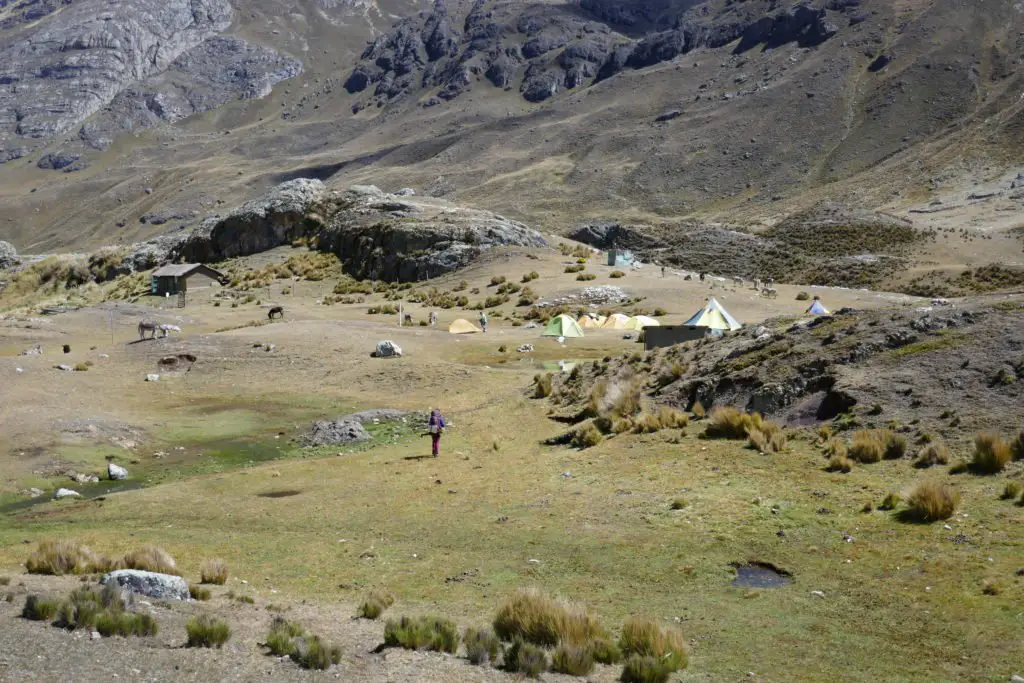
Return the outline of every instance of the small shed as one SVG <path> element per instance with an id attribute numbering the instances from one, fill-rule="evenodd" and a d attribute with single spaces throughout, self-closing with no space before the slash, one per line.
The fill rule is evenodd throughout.
<path id="1" fill-rule="evenodd" d="M 163 266 L 152 273 L 151 294 L 161 296 L 168 294 L 173 295 L 193 289 L 199 289 L 219 285 L 227 280 L 224 274 L 203 264 L 175 264 Z"/>
<path id="2" fill-rule="evenodd" d="M 634 260 L 634 256 L 631 251 L 623 249 L 610 249 L 608 252 L 608 260 L 607 264 L 610 266 L 629 266 L 633 264 Z"/>
<path id="3" fill-rule="evenodd" d="M 706 335 L 708 329 L 684 325 L 664 325 L 664 326 L 643 327 L 643 341 L 645 345 L 645 351 L 672 346 L 678 344 L 701 339 Z"/>

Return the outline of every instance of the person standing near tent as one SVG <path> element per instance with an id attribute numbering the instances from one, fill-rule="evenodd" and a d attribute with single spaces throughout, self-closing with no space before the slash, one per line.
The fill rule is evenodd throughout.
<path id="1" fill-rule="evenodd" d="M 432 457 L 439 457 L 439 444 L 441 436 L 446 426 L 445 420 L 439 409 L 432 407 L 428 421 L 428 430 L 431 436 L 432 442 Z"/>
<path id="2" fill-rule="evenodd" d="M 482 330 L 485 334 L 487 332 L 488 320 L 487 316 L 486 311 L 481 311 L 479 318 L 479 322 Z"/>

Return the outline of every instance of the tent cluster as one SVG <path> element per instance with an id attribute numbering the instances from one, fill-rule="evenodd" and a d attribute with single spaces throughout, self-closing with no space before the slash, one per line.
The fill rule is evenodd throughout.
<path id="1" fill-rule="evenodd" d="M 619 330 L 630 330 L 639 331 L 648 326 L 656 326 L 661 325 L 656 319 L 641 315 L 631 317 L 620 313 L 615 313 L 609 316 L 599 316 L 583 315 L 578 320 L 566 314 L 561 314 L 553 317 L 544 327 L 542 336 L 577 338 L 584 336 L 583 328 L 601 328 Z M 452 322 L 449 327 L 449 332 L 453 334 L 469 334 L 483 331 L 467 320 L 461 318 Z"/>

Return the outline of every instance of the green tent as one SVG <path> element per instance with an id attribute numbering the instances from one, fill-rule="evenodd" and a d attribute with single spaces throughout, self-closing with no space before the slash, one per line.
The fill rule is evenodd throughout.
<path id="1" fill-rule="evenodd" d="M 541 336 L 547 336 L 573 338 L 579 338 L 584 336 L 583 330 L 573 318 L 564 314 L 553 317 L 547 324 Z"/>

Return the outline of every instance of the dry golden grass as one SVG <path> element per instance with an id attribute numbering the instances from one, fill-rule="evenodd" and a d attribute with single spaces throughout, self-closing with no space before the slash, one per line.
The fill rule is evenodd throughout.
<path id="1" fill-rule="evenodd" d="M 948 449 L 944 443 L 940 441 L 933 441 L 920 449 L 914 462 L 914 466 L 918 468 L 926 468 L 941 464 L 948 464 L 949 460 L 949 453 Z"/>
<path id="2" fill-rule="evenodd" d="M 203 562 L 200 569 L 201 583 L 207 584 L 224 585 L 228 577 L 228 567 L 226 562 L 221 559 L 211 559 Z"/>
<path id="3" fill-rule="evenodd" d="M 878 430 L 859 430 L 854 433 L 848 450 L 850 458 L 858 462 L 867 464 L 880 462 L 883 458 L 886 450 L 886 446 L 884 438 Z"/>
<path id="4" fill-rule="evenodd" d="M 581 677 L 589 675 L 593 671 L 595 664 L 594 656 L 589 647 L 572 645 L 563 643 L 556 648 L 551 657 L 551 671 L 558 673 Z"/>
<path id="5" fill-rule="evenodd" d="M 173 557 L 161 548 L 152 545 L 127 553 L 123 559 L 124 568 L 175 575 L 180 575 Z"/>
<path id="6" fill-rule="evenodd" d="M 760 427 L 760 415 L 754 416 L 743 412 L 733 406 L 724 406 L 713 409 L 709 419 L 709 423 L 705 429 L 704 434 L 707 438 L 718 439 L 730 439 L 741 440 L 747 438 L 748 430 Z"/>
<path id="7" fill-rule="evenodd" d="M 908 505 L 907 516 L 910 520 L 928 523 L 948 518 L 952 516 L 960 502 L 960 497 L 959 493 L 946 484 L 933 480 L 927 480 L 918 484 L 909 495 L 907 501 Z"/>
<path id="8" fill-rule="evenodd" d="M 677 629 L 671 626 L 662 626 L 651 620 L 635 618 L 630 618 L 623 626 L 619 642 L 619 646 L 624 656 L 655 657 L 672 672 L 685 668 L 688 664 L 688 650 L 683 634 Z"/>
<path id="9" fill-rule="evenodd" d="M 1010 447 L 1013 460 L 1020 460 L 1024 459 L 1024 429 L 1022 429 L 1010 443 Z"/>
<path id="10" fill-rule="evenodd" d="M 1012 457 L 1011 447 L 996 434 L 986 433 L 977 435 L 975 439 L 975 447 L 971 464 L 971 470 L 979 474 L 995 474 L 1003 470 Z"/>
<path id="11" fill-rule="evenodd" d="M 580 605 L 553 597 L 535 588 L 524 588 L 518 590 L 503 604 L 494 620 L 494 630 L 502 640 L 511 641 L 518 639 L 541 646 L 552 647 L 561 643 L 584 645 L 597 637 L 606 637 L 607 633 L 597 618 Z"/>
<path id="12" fill-rule="evenodd" d="M 700 401 L 694 403 L 691 411 L 695 418 L 699 420 L 706 418 L 706 409 Z"/>
<path id="13" fill-rule="evenodd" d="M 825 469 L 830 472 L 848 473 L 853 470 L 854 461 L 843 455 L 836 455 L 831 458 Z"/>
<path id="14" fill-rule="evenodd" d="M 117 563 L 105 556 L 99 555 L 86 546 L 71 540 L 47 540 L 41 542 L 36 550 L 31 553 L 25 564 L 29 573 L 54 575 L 75 574 L 104 573 L 117 568 Z"/>

